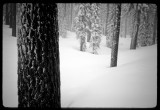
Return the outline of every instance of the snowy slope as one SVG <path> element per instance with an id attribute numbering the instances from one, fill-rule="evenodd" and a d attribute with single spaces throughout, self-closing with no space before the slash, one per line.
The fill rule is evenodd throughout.
<path id="1" fill-rule="evenodd" d="M 79 52 L 79 46 L 78 42 L 75 38 L 74 34 L 69 33 L 68 39 L 60 38 L 60 50 L 61 84 L 62 107 L 152 107 L 156 106 L 157 90 L 157 44 L 149 47 L 142 47 L 135 50 L 129 50 L 130 44 L 130 38 L 120 38 L 119 44 L 118 63 L 118 67 L 110 68 L 110 56 L 111 50 L 105 46 L 105 39 L 104 37 L 101 44 L 101 48 L 99 51 L 99 55 L 94 55 L 88 52 Z"/>
<path id="2" fill-rule="evenodd" d="M 102 37 L 101 47 L 98 51 L 100 55 L 95 55 L 88 52 L 83 52 L 79 51 L 79 40 L 76 40 L 75 33 L 67 32 L 67 38 L 59 38 L 60 56 L 60 64 L 61 86 L 61 106 L 64 107 L 152 107 L 156 106 L 157 92 L 157 45 L 146 47 L 137 48 L 136 50 L 129 50 L 130 44 L 130 38 L 120 38 L 119 44 L 118 59 L 118 67 L 110 68 L 111 49 L 105 46 L 105 36 Z M 3 25 L 3 88 L 3 105 L 7 107 L 17 107 L 18 102 L 17 89 L 17 43 L 16 38 L 11 36 L 11 30 L 9 26 Z"/>

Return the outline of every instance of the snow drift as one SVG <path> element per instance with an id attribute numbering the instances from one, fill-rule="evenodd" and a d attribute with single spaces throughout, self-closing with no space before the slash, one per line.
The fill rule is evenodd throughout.
<path id="1" fill-rule="evenodd" d="M 95 55 L 89 52 L 83 52 L 79 51 L 79 40 L 76 39 L 75 33 L 67 32 L 67 38 L 59 38 L 60 62 L 61 88 L 61 107 L 139 107 L 137 108 L 155 107 L 157 103 L 157 45 L 150 46 L 137 48 L 136 50 L 129 50 L 131 38 L 120 38 L 119 44 L 118 59 L 118 66 L 110 69 L 111 49 L 105 46 L 105 36 L 102 36 L 102 41 L 100 47 L 98 51 L 99 55 Z M 9 26 L 3 25 L 3 86 L 3 105 L 6 107 L 18 107 L 17 84 L 17 47 L 17 38 L 11 36 L 11 30 Z"/>

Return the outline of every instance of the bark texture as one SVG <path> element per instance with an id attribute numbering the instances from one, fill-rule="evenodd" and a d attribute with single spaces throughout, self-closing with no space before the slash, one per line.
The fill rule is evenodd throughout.
<path id="1" fill-rule="evenodd" d="M 115 9 L 116 7 L 115 14 L 114 28 L 114 32 L 112 40 L 112 44 L 111 57 L 111 65 L 109 66 L 113 67 L 117 66 L 117 62 L 118 50 L 119 37 L 120 29 L 120 23 L 121 9 L 121 4 L 116 4 Z"/>
<path id="2" fill-rule="evenodd" d="M 48 3 L 49 4 L 35 3 L 22 3 L 24 4 L 20 4 L 21 22 L 21 27 L 18 34 L 18 39 L 17 43 L 18 49 L 18 107 L 47 107 L 60 108 L 60 72 L 59 63 L 60 65 L 59 58 L 59 46 L 58 27 L 57 12 L 58 14 L 57 6 L 56 4 L 52 4 Z"/>

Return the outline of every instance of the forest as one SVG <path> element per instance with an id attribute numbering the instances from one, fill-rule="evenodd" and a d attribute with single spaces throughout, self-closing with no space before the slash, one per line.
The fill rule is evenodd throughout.
<path id="1" fill-rule="evenodd" d="M 3 94 L 3 105 L 9 107 L 52 107 L 56 108 L 67 107 L 156 107 L 157 89 L 157 75 L 157 5 L 149 3 L 58 3 L 54 4 L 44 3 L 7 3 L 3 5 Z M 11 78 L 12 84 L 7 84 L 7 77 L 11 75 L 15 76 Z M 10 91 L 14 91 L 14 95 L 9 98 L 6 97 L 11 95 Z M 14 52 L 12 59 L 9 55 Z M 7 68 L 13 69 L 13 73 Z"/>

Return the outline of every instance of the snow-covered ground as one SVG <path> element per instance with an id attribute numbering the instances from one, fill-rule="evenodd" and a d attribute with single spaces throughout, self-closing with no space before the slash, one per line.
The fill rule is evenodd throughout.
<path id="1" fill-rule="evenodd" d="M 10 26 L 8 25 L 3 25 L 3 43 L 2 41 L 3 45 L 2 51 L 3 49 L 2 58 L 3 66 L 2 71 L 3 69 L 3 76 L 2 74 L 3 80 L 2 84 L 3 89 L 2 93 L 3 97 L 3 105 L 6 107 L 17 107 L 18 103 L 18 99 L 17 84 L 18 84 L 17 81 L 18 76 L 17 74 L 17 70 L 18 62 L 17 64 L 18 59 L 17 42 L 16 37 L 13 37 L 12 34 L 12 29 L 8 27 Z"/>
<path id="2" fill-rule="evenodd" d="M 60 56 L 60 64 L 61 86 L 61 106 L 64 107 L 143 107 L 155 107 L 157 103 L 157 45 L 150 46 L 137 48 L 136 50 L 129 50 L 131 38 L 120 38 L 119 41 L 118 62 L 118 66 L 111 68 L 110 65 L 111 49 L 105 46 L 105 36 L 102 37 L 101 47 L 98 51 L 99 55 L 95 55 L 88 52 L 83 52 L 79 51 L 79 40 L 76 40 L 75 33 L 69 32 L 67 34 L 67 38 L 59 38 Z M 16 38 L 11 36 L 11 29 L 7 28 L 10 26 L 3 25 L 3 105 L 9 107 L 17 107 L 18 102 L 17 89 L 17 47 Z"/>

